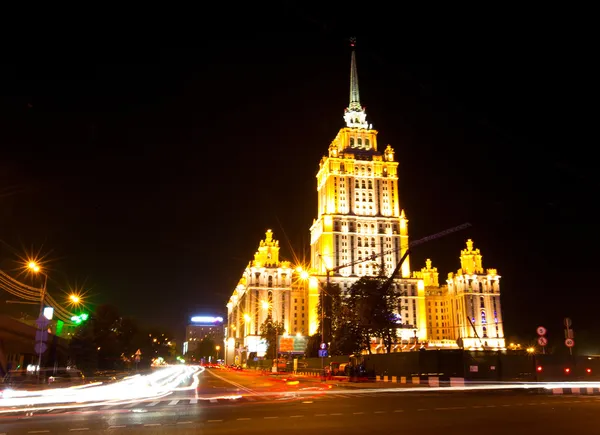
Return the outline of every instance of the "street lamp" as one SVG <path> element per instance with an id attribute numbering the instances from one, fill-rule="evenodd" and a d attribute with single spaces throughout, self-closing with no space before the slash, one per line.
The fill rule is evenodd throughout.
<path id="1" fill-rule="evenodd" d="M 81 303 L 81 297 L 76 294 L 70 294 L 69 297 L 69 299 L 72 303 L 77 305 L 77 304 Z"/>
<path id="2" fill-rule="evenodd" d="M 30 261 L 27 265 L 28 269 L 36 274 L 41 273 L 44 275 L 44 282 L 43 286 L 41 290 L 40 301 L 40 306 L 39 317 L 41 318 L 43 314 L 46 289 L 48 275 L 41 271 L 41 267 L 39 265 L 36 261 Z M 38 374 L 38 378 L 39 380 L 41 370 L 42 354 L 43 339 L 44 333 L 43 325 L 44 324 L 40 323 L 40 338 L 39 343 Z"/>
<path id="3" fill-rule="evenodd" d="M 219 352 L 221 348 L 221 346 L 220 345 L 216 345 L 215 347 L 216 351 L 216 358 L 218 361 L 219 357 Z"/>

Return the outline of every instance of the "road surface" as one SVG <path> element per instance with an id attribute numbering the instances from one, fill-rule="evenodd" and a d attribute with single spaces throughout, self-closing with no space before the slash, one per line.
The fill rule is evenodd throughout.
<path id="1" fill-rule="evenodd" d="M 160 400 L 67 411 L 57 409 L 26 415 L 17 413 L 0 417 L 0 434 L 12 435 L 17 434 L 107 433 L 114 434 L 257 434 L 274 433 L 297 434 L 367 434 L 372 433 L 418 431 L 422 435 L 443 433 L 447 435 L 482 432 L 487 435 L 504 434 L 508 432 L 534 434 L 575 433 L 600 433 L 600 396 L 584 396 L 540 394 L 536 391 L 414 392 L 406 388 L 396 392 L 364 391 L 307 382 L 289 385 L 266 376 L 255 376 L 220 370 L 208 370 L 201 375 L 198 389 L 177 392 Z"/>

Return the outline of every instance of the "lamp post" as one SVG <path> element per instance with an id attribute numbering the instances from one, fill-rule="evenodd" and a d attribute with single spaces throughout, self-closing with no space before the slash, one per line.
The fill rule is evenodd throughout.
<path id="1" fill-rule="evenodd" d="M 30 261 L 27 266 L 34 274 L 42 273 L 44 276 L 44 282 L 43 286 L 41 290 L 40 301 L 40 306 L 39 315 L 40 321 L 43 314 L 47 282 L 48 275 L 41 271 L 41 267 L 34 261 Z M 42 357 L 42 347 L 44 342 L 43 337 L 44 328 L 42 323 L 38 326 L 40 327 L 38 357 L 38 381 L 40 377 Z"/>
<path id="2" fill-rule="evenodd" d="M 218 362 L 219 357 L 220 345 L 216 345 L 215 347 L 216 351 L 216 359 Z"/>

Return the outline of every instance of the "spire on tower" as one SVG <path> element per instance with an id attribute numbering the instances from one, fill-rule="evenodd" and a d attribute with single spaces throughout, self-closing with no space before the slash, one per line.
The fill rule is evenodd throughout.
<path id="1" fill-rule="evenodd" d="M 350 38 L 350 46 L 352 47 L 351 60 L 350 83 L 350 98 L 349 105 L 345 111 L 344 118 L 348 127 L 369 128 L 369 126 L 366 120 L 366 115 L 365 108 L 361 106 L 360 101 L 356 60 L 355 46 L 356 44 L 356 38 Z"/>
<path id="2" fill-rule="evenodd" d="M 362 110 L 362 106 L 360 105 L 360 101 L 358 81 L 358 77 L 356 63 L 356 55 L 354 50 L 356 38 L 351 38 L 351 45 L 352 49 L 351 60 L 350 86 L 350 97 L 349 110 Z"/>

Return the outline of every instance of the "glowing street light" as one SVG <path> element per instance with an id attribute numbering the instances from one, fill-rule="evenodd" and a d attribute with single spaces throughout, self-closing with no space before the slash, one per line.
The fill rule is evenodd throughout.
<path id="1" fill-rule="evenodd" d="M 69 300 L 74 304 L 78 304 L 81 303 L 81 297 L 76 294 L 70 294 L 69 296 Z"/>
<path id="2" fill-rule="evenodd" d="M 268 308 L 269 310 L 269 302 L 267 301 L 262 301 L 261 305 L 263 309 L 267 310 Z"/>
<path id="3" fill-rule="evenodd" d="M 27 265 L 28 269 L 29 269 L 35 273 L 41 272 L 40 271 L 41 269 L 39 265 L 34 261 L 30 261 Z"/>

